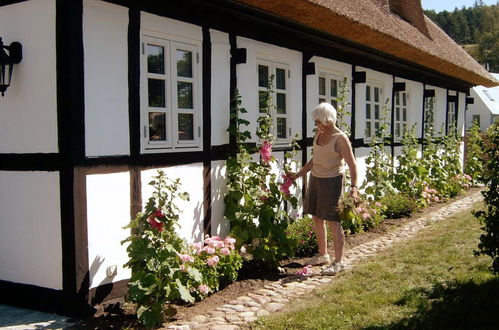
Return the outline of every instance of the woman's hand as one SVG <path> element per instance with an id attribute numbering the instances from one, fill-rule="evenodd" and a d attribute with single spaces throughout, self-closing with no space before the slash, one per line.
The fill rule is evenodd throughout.
<path id="1" fill-rule="evenodd" d="M 355 204 L 357 204 L 359 201 L 358 190 L 357 186 L 353 185 L 350 187 L 350 191 L 349 194 Z"/>

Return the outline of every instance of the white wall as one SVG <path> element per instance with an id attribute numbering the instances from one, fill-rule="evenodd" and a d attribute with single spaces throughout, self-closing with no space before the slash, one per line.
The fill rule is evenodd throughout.
<path id="1" fill-rule="evenodd" d="M 0 7 L 0 29 L 4 44 L 9 45 L 16 40 L 23 45 L 23 58 L 20 64 L 15 65 L 11 85 L 7 90 L 4 97 L 0 97 L 0 153 L 51 153 L 58 152 L 58 145 L 56 83 L 55 0 L 33 0 Z"/>
<path id="2" fill-rule="evenodd" d="M 84 70 L 85 100 L 85 133 L 86 153 L 88 157 L 120 155 L 129 155 L 128 78 L 128 9 L 96 0 L 85 0 L 83 16 Z"/>
<path id="3" fill-rule="evenodd" d="M 117 281 L 130 278 L 131 274 L 130 269 L 124 269 L 123 265 L 129 260 L 126 251 L 126 246 L 121 245 L 121 241 L 130 235 L 128 230 L 122 228 L 130 222 L 130 175 L 128 171 L 119 173 L 86 175 L 88 244 L 88 251 L 90 279 L 90 288 Z M 117 266 L 117 274 L 113 277 L 106 277 L 106 269 L 113 266 Z"/>
<path id="4" fill-rule="evenodd" d="M 184 192 L 188 192 L 190 196 L 190 201 L 177 200 L 176 204 L 182 211 L 179 216 L 179 224 L 181 228 L 178 231 L 179 236 L 189 241 L 201 241 L 203 236 L 204 206 L 203 207 L 204 196 L 203 163 L 195 163 L 197 164 L 176 166 L 160 169 L 164 171 L 167 177 L 173 180 L 179 178 L 181 184 L 179 191 Z M 154 188 L 147 184 L 154 179 L 151 178 L 157 175 L 157 169 L 152 169 L 141 172 L 142 188 L 142 201 L 144 207 L 151 195 Z"/>
<path id="5" fill-rule="evenodd" d="M 228 34 L 214 30 L 210 30 L 212 53 L 211 63 L 212 67 L 211 76 L 211 124 L 212 128 L 211 145 L 221 145 L 229 143 L 229 133 L 226 131 L 229 125 L 230 103 L 232 96 L 230 93 L 230 47 L 228 38 Z"/>
<path id="6" fill-rule="evenodd" d="M 250 125 L 246 128 L 252 133 L 253 143 L 257 140 L 255 134 L 258 115 L 258 84 L 257 59 L 263 59 L 289 65 L 290 77 L 288 80 L 289 88 L 287 88 L 287 110 L 289 115 L 288 119 L 291 130 L 290 138 L 297 133 L 301 134 L 302 104 L 302 55 L 300 52 L 245 38 L 237 37 L 237 48 L 247 48 L 247 59 L 246 63 L 237 65 L 237 87 L 242 98 L 242 106 L 249 112 L 242 117 L 250 121 Z"/>
<path id="7" fill-rule="evenodd" d="M 212 205 L 211 218 L 211 235 L 218 235 L 224 238 L 230 231 L 230 223 L 224 216 L 225 207 L 224 198 L 227 191 L 227 182 L 225 161 L 215 161 L 211 163 L 211 201 Z"/>
<path id="8" fill-rule="evenodd" d="M 0 280 L 33 285 L 58 290 L 62 289 L 62 253 L 60 207 L 59 174 L 55 172 L 0 172 Z"/>
<path id="9" fill-rule="evenodd" d="M 315 75 L 307 75 L 307 137 L 313 137 L 314 123 L 311 116 L 313 109 L 318 105 L 319 93 L 319 83 L 318 79 L 320 73 L 330 74 L 338 77 L 341 83 L 346 76 L 347 80 L 347 85 L 349 90 L 348 97 L 348 103 L 351 103 L 351 88 L 352 84 L 351 73 L 351 65 L 325 58 L 315 56 L 309 61 L 315 63 Z M 348 116 L 344 119 L 349 125 L 351 121 L 350 116 Z M 351 108 L 349 105 L 346 111 L 351 112 Z"/>

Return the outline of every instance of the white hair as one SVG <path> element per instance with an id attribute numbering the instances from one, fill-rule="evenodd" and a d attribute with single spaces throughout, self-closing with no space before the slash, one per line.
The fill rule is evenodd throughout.
<path id="1" fill-rule="evenodd" d="M 323 102 L 316 106 L 312 113 L 313 120 L 318 121 L 319 121 L 324 124 L 331 123 L 332 123 L 336 124 L 337 116 L 337 112 L 333 105 L 330 105 L 332 104 L 325 102 Z"/>

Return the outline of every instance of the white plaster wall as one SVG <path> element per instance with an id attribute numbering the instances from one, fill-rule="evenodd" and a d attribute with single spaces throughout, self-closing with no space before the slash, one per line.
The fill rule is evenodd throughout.
<path id="1" fill-rule="evenodd" d="M 201 26 L 199 26 L 184 22 L 163 17 L 145 12 L 141 12 L 141 29 L 143 33 L 147 34 L 147 31 L 158 33 L 165 33 L 179 41 L 183 40 L 188 39 L 195 41 L 202 41 L 202 30 Z"/>
<path id="2" fill-rule="evenodd" d="M 122 267 L 128 260 L 126 245 L 121 245 L 121 241 L 130 235 L 128 230 L 122 228 L 130 222 L 130 172 L 121 172 L 109 174 L 95 174 L 86 176 L 87 206 L 88 246 L 90 281 L 91 288 L 129 278 L 131 274 L 130 270 Z M 117 276 L 107 277 L 106 269 L 111 266 L 117 266 Z"/>
<path id="3" fill-rule="evenodd" d="M 491 123 L 491 114 L 489 109 L 478 94 L 474 88 L 472 88 L 469 96 L 474 98 L 474 104 L 468 105 L 468 109 L 466 112 L 466 127 L 471 127 L 473 123 L 472 124 L 473 115 L 480 115 L 480 130 L 483 132 L 487 130 Z"/>
<path id="4" fill-rule="evenodd" d="M 359 148 L 355 148 L 355 154 L 357 166 L 357 183 L 360 187 L 362 186 L 366 176 L 366 168 L 367 170 L 366 164 L 366 160 L 369 155 L 371 148 L 363 147 Z"/>
<path id="5" fill-rule="evenodd" d="M 85 132 L 86 154 L 89 157 L 120 155 L 129 155 L 128 83 L 128 8 L 93 0 L 85 0 L 83 14 L 84 71 L 85 99 Z"/>
<path id="6" fill-rule="evenodd" d="M 0 153 L 53 153 L 58 151 L 56 79 L 55 8 L 55 0 L 32 0 L 0 7 L 0 29 L 4 44 L 9 45 L 15 41 L 21 42 L 23 49 L 23 57 L 22 62 L 14 66 L 11 86 L 7 90 L 4 97 L 0 97 Z"/>
<path id="7" fill-rule="evenodd" d="M 213 161 L 211 164 L 211 208 L 211 235 L 218 235 L 224 238 L 230 231 L 230 223 L 224 216 L 225 207 L 224 198 L 227 191 L 227 182 L 225 161 Z"/>
<path id="8" fill-rule="evenodd" d="M 255 142 L 256 121 L 258 117 L 258 84 L 257 59 L 263 59 L 273 61 L 289 65 L 290 77 L 288 80 L 289 88 L 287 88 L 287 102 L 289 117 L 289 126 L 291 130 L 290 138 L 297 133 L 301 134 L 302 74 L 302 54 L 296 51 L 260 42 L 250 39 L 239 37 L 237 39 L 237 48 L 247 48 L 247 63 L 237 65 L 237 87 L 242 98 L 242 106 L 249 112 L 242 117 L 250 121 L 250 124 L 247 129 L 252 133 L 252 141 Z M 285 140 L 281 143 L 286 144 Z"/>
<path id="9" fill-rule="evenodd" d="M 351 103 L 351 90 L 352 86 L 351 71 L 351 66 L 352 65 L 321 57 L 315 56 L 309 61 L 315 63 L 315 75 L 307 75 L 307 137 L 313 137 L 314 123 L 311 116 L 313 109 L 318 105 L 319 93 L 318 80 L 320 72 L 337 76 L 340 80 L 340 82 L 346 77 L 349 91 L 348 96 L 348 103 Z M 345 120 L 350 126 L 350 116 L 345 116 Z M 346 111 L 351 112 L 351 107 L 348 106 Z"/>
<path id="10" fill-rule="evenodd" d="M 59 174 L 55 172 L 2 172 L 0 174 L 0 279 L 11 282 L 27 284 L 58 290 L 62 289 L 62 255 L 60 205 Z"/>
<path id="11" fill-rule="evenodd" d="M 458 93 L 458 111 L 457 128 L 458 136 L 462 137 L 463 135 L 464 137 L 465 129 L 465 110 L 466 106 L 465 103 L 466 95 L 463 93 Z"/>
<path id="12" fill-rule="evenodd" d="M 230 107 L 230 101 L 232 97 L 230 94 L 230 47 L 228 38 L 228 34 L 214 30 L 210 30 L 212 52 L 211 91 L 211 124 L 212 128 L 211 145 L 221 145 L 229 143 L 229 133 L 226 131 L 229 125 Z"/>
<path id="13" fill-rule="evenodd" d="M 406 90 L 405 90 L 408 94 L 408 103 L 409 107 L 408 116 L 408 127 L 411 128 L 414 126 L 414 131 L 416 139 L 417 138 L 421 137 L 422 123 L 423 101 L 424 85 L 421 83 L 396 77 L 395 82 L 406 82 Z"/>
<path id="14" fill-rule="evenodd" d="M 195 241 L 200 241 L 203 237 L 204 205 L 203 204 L 204 198 L 203 163 L 195 163 L 197 164 L 175 166 L 167 168 L 162 168 L 168 178 L 173 179 L 179 178 L 181 185 L 179 191 L 184 192 L 188 192 L 190 196 L 190 201 L 184 201 L 179 198 L 176 202 L 177 206 L 183 211 L 179 215 L 179 224 L 181 228 L 178 231 L 179 236 L 190 242 Z M 142 197 L 143 205 L 145 205 L 152 194 L 154 188 L 147 184 L 154 179 L 151 178 L 157 175 L 157 169 L 152 169 L 141 172 L 142 188 Z"/>
<path id="15" fill-rule="evenodd" d="M 365 138 L 366 123 L 365 105 L 366 89 L 366 85 L 370 83 L 382 87 L 381 106 L 380 112 L 384 106 L 387 99 L 389 99 L 387 104 L 389 111 L 391 111 L 391 102 L 393 82 L 393 76 L 366 68 L 361 67 L 357 67 L 356 71 L 366 71 L 366 83 L 355 84 L 356 92 L 356 108 L 355 119 L 356 121 L 355 138 Z M 388 125 L 387 129 L 390 131 L 390 112 L 387 113 Z"/>

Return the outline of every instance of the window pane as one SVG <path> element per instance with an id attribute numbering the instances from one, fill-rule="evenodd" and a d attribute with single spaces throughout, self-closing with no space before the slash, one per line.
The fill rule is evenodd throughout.
<path id="1" fill-rule="evenodd" d="M 286 118 L 277 118 L 277 138 L 285 138 L 287 137 L 286 132 Z"/>
<path id="2" fill-rule="evenodd" d="M 259 91 L 259 111 L 261 112 L 265 112 L 267 107 L 267 98 L 268 92 L 264 91 Z"/>
<path id="3" fill-rule="evenodd" d="M 371 106 L 370 104 L 366 104 L 366 119 L 371 119 Z"/>
<path id="4" fill-rule="evenodd" d="M 403 108 L 402 115 L 402 119 L 405 123 L 407 120 L 407 109 L 405 108 Z"/>
<path id="5" fill-rule="evenodd" d="M 259 86 L 262 87 L 268 87 L 269 74 L 269 70 L 268 66 L 260 65 L 258 65 L 258 74 Z"/>
<path id="6" fill-rule="evenodd" d="M 379 119 L 379 110 L 380 106 L 377 104 L 375 105 L 374 106 L 374 119 Z"/>
<path id="7" fill-rule="evenodd" d="M 164 80 L 152 79 L 148 79 L 148 93 L 149 107 L 155 107 L 164 108 L 165 106 L 165 82 Z"/>
<path id="8" fill-rule="evenodd" d="M 398 122 L 395 127 L 395 133 L 396 137 L 400 137 L 400 125 Z"/>
<path id="9" fill-rule="evenodd" d="M 338 93 L 338 81 L 333 79 L 330 80 L 331 86 L 331 97 L 337 97 Z"/>
<path id="10" fill-rule="evenodd" d="M 366 134 L 365 132 L 366 137 L 371 137 L 372 132 L 371 131 L 371 122 L 366 122 Z"/>
<path id="11" fill-rule="evenodd" d="M 324 77 L 319 77 L 319 95 L 325 95 L 326 93 L 326 81 Z"/>
<path id="12" fill-rule="evenodd" d="M 178 108 L 188 109 L 192 109 L 193 107 L 193 96 L 192 83 L 182 82 L 177 82 L 178 100 Z"/>
<path id="13" fill-rule="evenodd" d="M 146 49 L 147 58 L 148 72 L 151 73 L 164 74 L 165 72 L 164 67 L 165 69 L 164 60 L 164 47 L 160 46 L 153 45 L 147 44 Z"/>
<path id="14" fill-rule="evenodd" d="M 194 140 L 193 116 L 193 114 L 179 114 L 178 117 L 178 137 L 180 141 L 187 140 Z"/>
<path id="15" fill-rule="evenodd" d="M 400 105 L 400 94 L 398 91 L 395 95 L 395 103 L 396 105 Z"/>
<path id="16" fill-rule="evenodd" d="M 320 98 L 319 101 L 319 103 L 326 102 L 326 99 L 322 98 Z"/>
<path id="17" fill-rule="evenodd" d="M 166 141 L 166 113 L 150 112 L 149 115 L 149 141 Z"/>
<path id="18" fill-rule="evenodd" d="M 400 119 L 400 108 L 398 107 L 396 107 L 396 111 L 395 113 L 396 117 L 396 121 L 399 121 Z"/>
<path id="19" fill-rule="evenodd" d="M 278 89 L 282 89 L 282 90 L 286 89 L 286 70 L 284 69 L 277 68 L 276 71 L 276 88 Z"/>
<path id="20" fill-rule="evenodd" d="M 335 109 L 338 109 L 338 104 L 337 100 L 331 100 L 331 104 L 333 105 Z"/>
<path id="21" fill-rule="evenodd" d="M 379 122 L 375 122 L 374 124 L 375 128 L 375 132 L 376 136 L 380 136 Z"/>
<path id="22" fill-rule="evenodd" d="M 277 113 L 280 114 L 285 114 L 286 112 L 286 94 L 278 93 L 276 93 L 277 109 Z"/>
<path id="23" fill-rule="evenodd" d="M 188 77 L 192 78 L 193 76 L 192 63 L 192 52 L 188 51 L 182 50 L 177 49 L 176 53 L 177 59 L 177 76 L 184 77 Z"/>
<path id="24" fill-rule="evenodd" d="M 407 93 L 404 93 L 402 94 L 403 98 L 403 103 L 402 101 L 403 106 L 406 106 L 407 104 Z"/>
<path id="25" fill-rule="evenodd" d="M 371 99 L 371 88 L 368 84 L 366 87 L 366 101 L 370 101 Z"/>
<path id="26" fill-rule="evenodd" d="M 374 90 L 374 100 L 375 102 L 379 102 L 380 96 L 380 89 L 377 87 L 375 87 Z"/>

